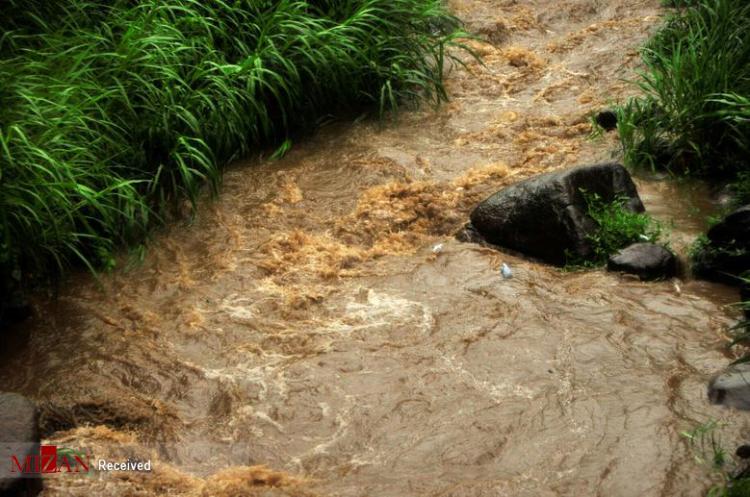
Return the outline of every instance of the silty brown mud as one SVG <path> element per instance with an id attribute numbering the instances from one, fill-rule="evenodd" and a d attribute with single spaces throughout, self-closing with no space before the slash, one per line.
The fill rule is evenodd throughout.
<path id="1" fill-rule="evenodd" d="M 452 239 L 474 204 L 500 187 L 547 170 L 611 158 L 618 145 L 613 136 L 590 140 L 589 114 L 634 91 L 624 80 L 633 77 L 638 47 L 660 22 L 659 0 L 453 1 L 449 7 L 488 42 L 468 42 L 485 60 L 451 72 L 448 84 L 452 102 L 440 108 L 405 112 L 394 123 L 333 124 L 298 145 L 281 162 L 246 161 L 229 168 L 219 199 L 204 202 L 195 223 L 175 225 L 155 236 L 142 265 L 103 276 L 98 283 L 86 273 L 69 278 L 57 300 L 37 298 L 38 315 L 16 331 L 22 338 L 0 368 L 5 389 L 19 391 L 41 403 L 47 441 L 91 450 L 100 458 L 150 457 L 155 461 L 152 473 L 47 478 L 45 496 L 225 495 L 414 496 L 700 496 L 710 484 L 679 433 L 711 418 L 727 421 L 730 443 L 748 432 L 743 417 L 707 403 L 704 387 L 710 375 L 727 365 L 724 330 L 732 322 L 734 292 L 709 283 L 669 281 L 645 284 L 600 271 L 566 272 Z M 699 189 L 646 179 L 637 181 L 647 208 L 671 226 L 674 246 L 685 247 L 705 228 L 705 217 L 713 207 Z M 503 280 L 497 271 L 503 261 L 513 267 L 514 279 Z M 443 242 L 440 255 L 430 248 Z"/>

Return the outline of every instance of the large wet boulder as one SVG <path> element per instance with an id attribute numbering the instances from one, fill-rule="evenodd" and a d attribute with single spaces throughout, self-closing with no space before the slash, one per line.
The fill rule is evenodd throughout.
<path id="1" fill-rule="evenodd" d="M 676 274 L 677 268 L 677 260 L 674 254 L 664 246 L 652 243 L 635 243 L 617 252 L 609 257 L 607 266 L 610 271 L 617 271 L 636 275 L 642 280 L 650 280 L 670 278 Z"/>
<path id="2" fill-rule="evenodd" d="M 638 213 L 643 212 L 644 208 L 630 175 L 624 167 L 615 163 L 606 163 L 553 172 L 534 177 L 501 190 L 478 205 L 471 214 L 471 225 L 490 243 L 511 249 L 556 265 L 564 265 L 569 257 L 579 260 L 589 259 L 593 254 L 593 248 L 588 238 L 597 228 L 596 222 L 587 214 L 587 205 L 583 193 L 596 194 L 605 202 L 611 202 L 621 197 L 629 199 L 624 207 Z"/>
<path id="3" fill-rule="evenodd" d="M 38 427 L 38 412 L 36 406 L 23 396 L 13 393 L 0 393 L 0 459 L 3 463 L 0 467 L 0 497 L 29 497 L 36 496 L 42 489 L 42 481 L 39 475 L 21 475 L 19 471 L 13 472 L 12 459 L 14 455 L 22 466 L 25 462 L 26 456 L 39 454 L 40 433 Z"/>
<path id="4" fill-rule="evenodd" d="M 705 240 L 699 246 L 693 255 L 693 272 L 696 277 L 740 286 L 743 282 L 740 277 L 750 270 L 750 205 L 746 205 L 732 212 L 708 231 Z"/>
<path id="5" fill-rule="evenodd" d="M 722 373 L 716 376 L 710 381 L 708 389 L 708 397 L 712 404 L 718 404 L 742 410 L 750 410 L 750 363 L 739 363 L 731 366 Z"/>

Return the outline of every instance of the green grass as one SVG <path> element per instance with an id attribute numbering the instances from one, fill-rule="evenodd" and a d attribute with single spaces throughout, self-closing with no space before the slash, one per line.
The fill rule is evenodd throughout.
<path id="1" fill-rule="evenodd" d="M 669 7 L 681 8 L 686 7 L 693 6 L 699 3 L 701 0 L 662 0 L 661 2 L 662 6 Z"/>
<path id="2" fill-rule="evenodd" d="M 566 266 L 569 270 L 578 267 L 596 267 L 606 264 L 609 256 L 634 243 L 643 242 L 659 243 L 662 233 L 662 226 L 647 214 L 634 212 L 626 208 L 628 198 L 622 197 L 617 198 L 612 202 L 605 202 L 598 194 L 583 192 L 587 207 L 587 214 L 597 223 L 597 230 L 587 236 L 593 248 L 593 256 L 588 260 L 570 259 Z"/>
<path id="3" fill-rule="evenodd" d="M 279 155 L 288 149 L 294 132 L 314 128 L 321 117 L 370 108 L 383 115 L 401 105 L 426 100 L 438 103 L 447 98 L 442 80 L 450 48 L 462 36 L 457 19 L 447 14 L 438 0 L 206 0 L 62 0 L 58 2 L 6 0 L 0 22 L 0 230 L 0 301 L 16 286 L 59 274 L 73 261 L 94 268 L 111 266 L 115 248 L 140 240 L 180 198 L 194 203 L 204 185 L 216 190 L 222 166 L 253 149 L 279 145 Z"/>
<path id="4" fill-rule="evenodd" d="M 715 482 L 708 491 L 707 497 L 750 497 L 750 478 L 745 474 L 746 464 L 739 462 L 729 455 L 724 447 L 719 435 L 720 424 L 712 420 L 698 426 L 690 431 L 682 433 L 683 437 L 687 439 L 698 463 L 707 468 Z"/>
<path id="5" fill-rule="evenodd" d="M 644 166 L 709 177 L 731 177 L 739 172 L 749 170 L 748 149 L 750 142 L 750 3 L 745 0 L 695 0 L 675 2 L 682 8 L 672 13 L 666 24 L 649 42 L 642 52 L 644 68 L 637 80 L 643 94 L 624 103 L 618 110 L 619 131 L 627 163 L 632 166 Z"/>
<path id="6" fill-rule="evenodd" d="M 745 317 L 729 329 L 732 339 L 729 345 L 730 348 L 735 347 L 740 349 L 740 357 L 733 363 L 743 363 L 750 362 L 750 333 L 750 318 L 748 318 L 748 310 L 750 310 L 750 301 L 736 303 L 736 307 L 743 311 Z M 741 277 L 744 286 L 750 285 L 750 278 L 746 277 Z"/>

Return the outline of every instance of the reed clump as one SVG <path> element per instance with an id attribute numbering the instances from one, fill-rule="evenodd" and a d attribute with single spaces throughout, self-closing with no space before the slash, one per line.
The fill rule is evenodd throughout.
<path id="1" fill-rule="evenodd" d="M 642 51 L 643 69 L 638 80 L 642 94 L 621 106 L 618 112 L 618 128 L 627 161 L 630 165 L 665 168 L 673 172 L 712 178 L 733 178 L 744 171 L 750 170 L 749 152 L 750 144 L 750 4 L 745 0 L 682 0 L 673 4 L 678 7 Z"/>
<path id="2" fill-rule="evenodd" d="M 93 269 L 111 265 L 115 248 L 137 241 L 180 198 L 194 203 L 203 185 L 216 189 L 223 165 L 254 148 L 283 143 L 286 147 L 290 133 L 314 127 L 322 116 L 370 107 L 383 114 L 402 104 L 426 99 L 438 103 L 446 98 L 442 78 L 451 45 L 459 45 L 459 22 L 444 10 L 439 0 L 139 0 L 62 0 L 57 2 L 8 0 L 4 3 L 0 29 L 0 302 L 17 286 L 54 275 L 76 260 Z"/>

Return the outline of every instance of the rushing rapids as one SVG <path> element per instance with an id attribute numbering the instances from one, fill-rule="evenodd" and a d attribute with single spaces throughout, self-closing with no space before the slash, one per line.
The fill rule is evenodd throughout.
<path id="1" fill-rule="evenodd" d="M 14 332 L 0 370 L 6 390 L 18 391 L 39 402 L 46 441 L 88 450 L 102 459 L 152 459 L 153 472 L 83 476 L 59 475 L 47 479 L 45 495 L 141 495 L 510 496 L 699 496 L 710 483 L 679 433 L 711 418 L 726 420 L 734 437 L 747 431 L 742 416 L 706 402 L 706 379 L 727 364 L 723 332 L 734 317 L 726 306 L 738 297 L 723 286 L 689 281 L 642 283 L 599 271 L 569 273 L 452 239 L 474 205 L 501 186 L 550 169 L 612 158 L 615 138 L 590 139 L 589 115 L 611 100 L 626 97 L 638 47 L 660 20 L 659 0 L 565 1 L 452 0 L 452 10 L 485 39 L 467 42 L 485 61 L 454 68 L 448 80 L 452 102 L 441 108 L 408 112 L 384 126 L 369 121 L 328 126 L 278 161 L 245 160 L 228 170 L 219 199 L 204 202 L 197 221 L 155 234 L 143 263 L 128 265 L 97 280 L 86 274 L 74 275 L 55 298 L 37 297 L 37 315 Z M 672 245 L 683 250 L 705 227 L 705 216 L 713 208 L 701 188 L 642 178 L 637 183 L 647 209 L 672 226 Z M 499 277 L 503 262 L 513 269 L 513 279 Z"/>

